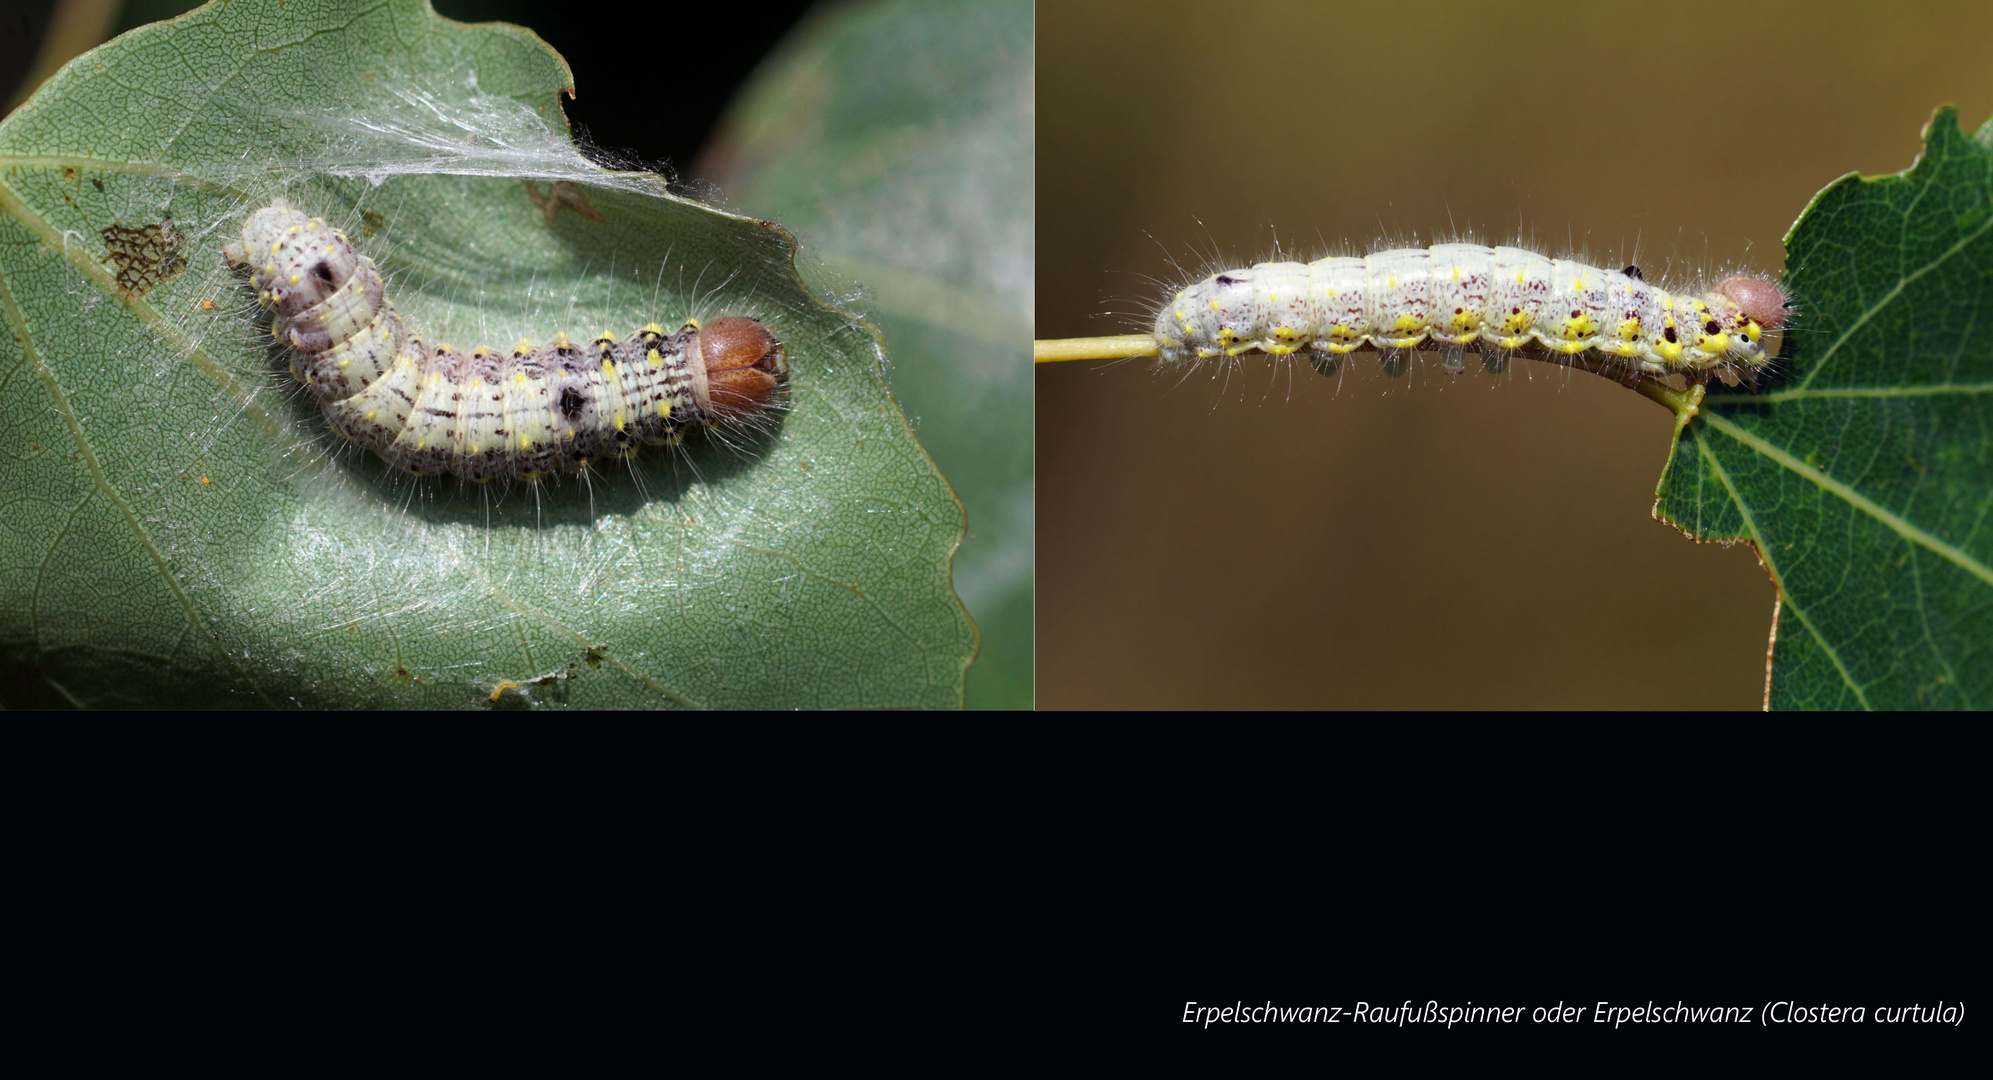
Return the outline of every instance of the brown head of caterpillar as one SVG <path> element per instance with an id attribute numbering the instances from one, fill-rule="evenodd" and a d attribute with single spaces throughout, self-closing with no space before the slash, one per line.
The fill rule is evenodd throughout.
<path id="1" fill-rule="evenodd" d="M 703 413 L 717 420 L 753 422 L 775 405 L 789 368 L 786 349 L 759 320 L 741 316 L 730 316 L 714 320 L 701 328 L 698 341 L 705 377 L 700 404 Z"/>
<path id="2" fill-rule="evenodd" d="M 1791 315 L 1792 307 L 1784 290 L 1769 280 L 1753 276 L 1734 276 L 1720 280 L 1713 286 L 1712 291 L 1727 297 L 1737 304 L 1747 318 L 1757 323 L 1764 332 L 1781 330 Z"/>
<path id="3" fill-rule="evenodd" d="M 587 345 L 560 333 L 542 347 L 523 340 L 508 353 L 481 347 L 466 354 L 445 343 L 431 342 L 405 324 L 387 295 L 380 270 L 341 231 L 278 198 L 246 219 L 241 238 L 222 249 L 229 263 L 248 269 L 259 303 L 271 313 L 270 336 L 289 352 L 293 375 L 316 397 L 331 429 L 402 471 L 420 476 L 446 473 L 477 482 L 598 471 L 607 460 L 631 456 L 644 444 L 677 446 L 688 429 L 703 428 L 730 446 L 739 442 L 731 432 L 770 429 L 789 368 L 787 351 L 764 322 L 742 314 L 720 318 L 703 327 L 693 319 L 673 334 L 654 324 L 624 339 L 605 333 Z"/>

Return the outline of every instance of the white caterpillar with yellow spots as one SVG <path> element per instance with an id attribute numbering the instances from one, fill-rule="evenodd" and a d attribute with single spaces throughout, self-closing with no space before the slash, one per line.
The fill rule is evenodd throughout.
<path id="1" fill-rule="evenodd" d="M 409 329 L 386 296 L 380 271 L 340 231 L 278 199 L 248 217 L 239 240 L 222 249 L 231 266 L 250 266 L 259 303 L 274 312 L 272 335 L 291 351 L 291 370 L 319 399 L 332 430 L 375 452 L 394 467 L 418 475 L 452 474 L 472 481 L 584 471 L 598 461 L 634 453 L 641 444 L 674 444 L 688 427 L 724 421 L 751 421 L 775 405 L 788 367 L 786 351 L 761 322 L 743 315 L 690 323 L 671 335 L 654 323 L 624 340 L 605 334 L 583 347 L 561 334 L 541 348 L 523 340 L 508 355 L 481 346 L 465 355 L 447 344 L 432 345 Z"/>
<path id="2" fill-rule="evenodd" d="M 1365 347 L 1393 355 L 1422 347 L 1442 350 L 1447 370 L 1460 370 L 1465 349 L 1479 350 L 1487 367 L 1497 371 L 1513 351 L 1526 350 L 1573 356 L 1594 351 L 1626 369 L 1658 375 L 1760 370 L 1768 361 L 1760 338 L 1784 324 L 1791 308 L 1777 284 L 1755 276 L 1730 276 L 1703 290 L 1675 294 L 1649 284 L 1636 266 L 1611 271 L 1518 248 L 1451 243 L 1303 262 L 1273 262 L 1214 274 L 1176 293 L 1158 311 L 1153 330 L 1164 365 L 1175 366 L 1254 352 L 1306 356 L 1324 374 L 1333 373 L 1345 355 Z"/>

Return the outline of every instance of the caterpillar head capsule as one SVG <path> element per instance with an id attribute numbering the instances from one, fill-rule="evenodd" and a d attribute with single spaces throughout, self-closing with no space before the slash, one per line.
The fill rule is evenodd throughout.
<path id="1" fill-rule="evenodd" d="M 1738 276 L 1724 279 L 1716 283 L 1712 291 L 1727 297 L 1738 305 L 1745 315 L 1767 332 L 1782 328 L 1790 317 L 1791 307 L 1783 290 L 1769 281 L 1758 277 Z"/>
<path id="2" fill-rule="evenodd" d="M 744 420 L 757 416 L 773 404 L 789 368 L 785 349 L 759 320 L 732 315 L 715 320 L 699 330 L 699 349 L 704 362 L 705 382 L 699 402 L 702 412 L 717 418 Z"/>

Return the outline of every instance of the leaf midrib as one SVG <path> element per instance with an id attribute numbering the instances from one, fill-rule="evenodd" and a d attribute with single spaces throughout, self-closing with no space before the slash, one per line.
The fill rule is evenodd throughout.
<path id="1" fill-rule="evenodd" d="M 1795 474 L 1799 475 L 1886 525 L 1905 539 L 1924 547 L 1957 565 L 1989 585 L 1993 585 L 1993 570 L 1958 548 L 1933 536 L 1894 513 L 1885 509 L 1848 485 L 1835 479 L 1822 470 L 1811 467 L 1793 456 L 1719 414 L 1706 413 L 1703 417 L 1711 426 Z M 1737 496 L 1740 509 L 1744 506 L 1741 496 Z"/>

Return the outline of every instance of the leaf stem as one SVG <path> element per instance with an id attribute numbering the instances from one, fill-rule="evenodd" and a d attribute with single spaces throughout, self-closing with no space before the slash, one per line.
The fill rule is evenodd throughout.
<path id="1" fill-rule="evenodd" d="M 1665 381 L 1646 373 L 1628 373 L 1624 367 L 1609 359 L 1589 354 L 1574 356 L 1537 350 L 1524 350 L 1523 355 L 1538 361 L 1585 370 L 1625 385 L 1675 414 L 1677 435 L 1697 415 L 1706 391 L 1703 383 L 1692 383 L 1685 389 L 1675 389 Z M 1157 341 L 1149 334 L 1120 335 L 1065 339 L 1041 339 L 1034 342 L 1034 364 L 1079 360 L 1116 360 L 1157 355 Z"/>
<path id="2" fill-rule="evenodd" d="M 1156 339 L 1148 333 L 1084 338 L 1038 340 L 1034 342 L 1034 363 L 1043 363 L 1095 359 L 1116 360 L 1155 355 L 1157 351 Z"/>

